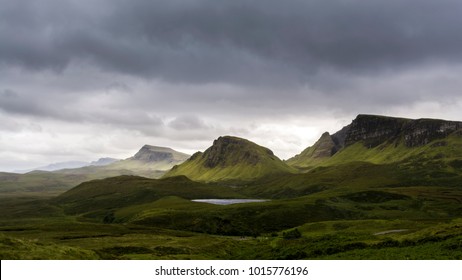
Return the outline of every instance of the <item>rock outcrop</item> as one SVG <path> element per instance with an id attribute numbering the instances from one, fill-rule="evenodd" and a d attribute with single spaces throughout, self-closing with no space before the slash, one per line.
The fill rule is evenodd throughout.
<path id="1" fill-rule="evenodd" d="M 381 145 L 395 147 L 402 145 L 408 148 L 420 147 L 428 144 L 436 140 L 444 139 L 451 134 L 458 133 L 462 136 L 462 122 L 431 119 L 410 119 L 371 115 L 358 115 L 351 123 L 332 135 L 326 132 L 321 137 L 313 146 L 307 148 L 301 153 L 286 161 L 291 166 L 301 169 L 308 169 L 324 163 L 341 151 L 353 145 L 359 143 L 368 149 L 372 149 Z M 357 155 L 348 154 L 352 160 L 365 160 Z M 440 141 L 431 145 L 446 145 L 446 141 Z M 348 160 L 343 154 L 343 161 Z M 394 151 L 396 158 L 399 158 Z"/>
<path id="2" fill-rule="evenodd" d="M 359 141 L 363 141 L 364 145 L 369 148 L 375 147 L 386 141 L 392 141 L 396 139 L 402 131 L 403 126 L 412 120 L 397 118 L 380 116 L 370 115 L 358 115 L 356 118 L 351 124 L 346 134 L 344 145 L 346 147 Z"/>
<path id="3" fill-rule="evenodd" d="M 370 115 L 358 115 L 356 119 L 351 124 L 346 134 L 344 145 L 346 147 L 361 140 L 367 148 L 372 148 L 386 142 L 396 142 L 402 140 L 407 147 L 415 147 L 425 145 L 435 140 L 444 138 L 462 128 L 462 122 L 451 121 L 432 119 L 417 119 L 417 120 Z"/>

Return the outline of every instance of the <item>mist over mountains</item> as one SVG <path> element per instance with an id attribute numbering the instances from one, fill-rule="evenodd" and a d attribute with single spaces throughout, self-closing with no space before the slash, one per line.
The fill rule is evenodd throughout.
<path id="1" fill-rule="evenodd" d="M 87 166 L 104 166 L 115 162 L 119 160 L 120 159 L 110 158 L 106 158 L 101 158 L 95 161 L 90 162 L 76 161 L 72 161 L 53 163 L 48 165 L 30 169 L 26 170 L 18 170 L 13 173 L 27 173 L 33 171 L 55 171 L 63 169 L 72 169 L 79 168 Z"/>
<path id="2" fill-rule="evenodd" d="M 169 148 L 145 145 L 133 156 L 123 160 L 108 158 L 100 158 L 99 160 L 91 162 L 68 162 L 53 164 L 45 167 L 27 171 L 22 174 L 0 172 L 0 193 L 20 192 L 33 193 L 44 193 L 42 194 L 61 192 L 73 187 L 80 183 L 91 180 L 123 175 L 134 175 L 143 176 L 149 178 L 158 178 L 175 165 L 181 163 L 187 159 L 189 155 L 181 153 Z"/>

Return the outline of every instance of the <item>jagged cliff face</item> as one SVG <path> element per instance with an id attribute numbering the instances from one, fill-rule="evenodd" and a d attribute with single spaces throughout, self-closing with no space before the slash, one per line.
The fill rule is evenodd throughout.
<path id="1" fill-rule="evenodd" d="M 358 115 L 356 119 L 352 123 L 346 134 L 344 146 L 348 146 L 362 140 L 365 146 L 371 148 L 375 147 L 384 142 L 396 139 L 401 131 L 404 124 L 411 120 L 396 118 L 379 116 L 365 115 Z"/>
<path id="2" fill-rule="evenodd" d="M 420 146 L 425 145 L 435 140 L 444 138 L 453 133 L 457 131 L 462 129 L 462 122 L 448 121 L 440 120 L 422 119 L 418 119 L 420 120 L 411 121 L 404 126 L 402 130 L 403 132 L 403 136 L 406 146 L 411 147 Z"/>
<path id="3" fill-rule="evenodd" d="M 388 162 L 405 160 L 406 157 L 420 157 L 426 154 L 427 158 L 436 156 L 448 158 L 453 157 L 448 149 L 436 151 L 435 149 L 419 150 L 420 147 L 424 148 L 428 145 L 432 148 L 449 145 L 446 138 L 452 135 L 459 135 L 456 141 L 462 141 L 462 122 L 428 119 L 409 119 L 370 115 L 358 115 L 354 121 L 349 125 L 332 135 L 324 133 L 314 145 L 306 149 L 300 154 L 288 160 L 287 164 L 301 169 L 312 168 L 319 165 L 339 164 L 352 161 Z M 397 147 L 404 147 L 408 149 L 415 148 L 404 152 Z"/>
<path id="4" fill-rule="evenodd" d="M 345 141 L 348 131 L 350 130 L 351 124 L 344 127 L 340 130 L 332 135 L 331 136 L 333 143 L 334 141 L 335 147 L 335 152 L 339 151 L 341 149 L 345 146 Z"/>
<path id="5" fill-rule="evenodd" d="M 244 139 L 230 136 L 220 137 L 214 141 L 212 146 L 202 153 L 200 152 L 196 153 L 188 160 L 182 164 L 174 167 L 165 175 L 168 177 L 182 175 L 186 176 L 193 180 L 206 181 L 246 181 L 251 180 L 272 174 L 286 173 L 295 171 L 275 156 L 271 150 Z"/>
<path id="6" fill-rule="evenodd" d="M 423 119 L 416 120 L 368 115 L 359 115 L 352 123 L 346 134 L 344 146 L 349 146 L 361 140 L 367 148 L 372 148 L 386 142 L 392 143 L 393 142 L 403 141 L 407 147 L 415 147 L 425 145 L 435 140 L 444 138 L 462 128 L 462 122 L 447 121 L 443 120 Z"/>

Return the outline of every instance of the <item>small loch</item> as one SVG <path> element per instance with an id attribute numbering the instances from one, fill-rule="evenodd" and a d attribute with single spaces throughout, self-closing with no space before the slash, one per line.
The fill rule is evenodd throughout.
<path id="1" fill-rule="evenodd" d="M 206 203 L 218 205 L 226 205 L 244 203 L 252 203 L 265 202 L 270 200 L 262 199 L 195 199 L 190 201 L 197 202 Z"/>

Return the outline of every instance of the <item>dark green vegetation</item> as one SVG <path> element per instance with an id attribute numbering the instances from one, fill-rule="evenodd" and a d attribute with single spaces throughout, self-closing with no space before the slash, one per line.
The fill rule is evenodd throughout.
<path id="1" fill-rule="evenodd" d="M 245 140 L 233 137 L 218 138 L 212 147 L 173 169 L 164 179 L 151 179 L 135 176 L 121 176 L 86 182 L 55 197 L 27 197 L 13 196 L 0 198 L 0 258 L 6 259 L 273 259 L 462 259 L 462 123 L 434 120 L 413 120 L 360 115 L 352 124 L 332 135 L 325 133 L 316 144 L 288 162 L 280 161 L 267 149 Z M 202 198 L 263 198 L 271 200 L 265 202 L 228 205 L 215 205 L 190 201 Z"/>

